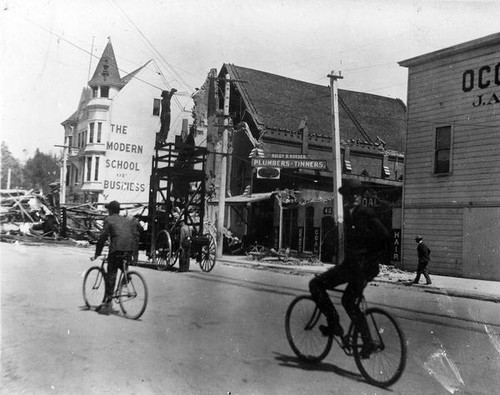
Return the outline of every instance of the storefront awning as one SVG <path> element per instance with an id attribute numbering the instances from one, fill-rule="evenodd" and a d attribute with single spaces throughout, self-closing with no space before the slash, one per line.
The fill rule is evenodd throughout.
<path id="1" fill-rule="evenodd" d="M 255 193 L 246 195 L 242 195 L 234 196 L 226 198 L 225 203 L 227 205 L 244 205 L 253 203 L 265 200 L 270 199 L 275 192 L 265 192 L 263 193 Z M 215 199 L 211 201 L 210 200 L 209 204 L 218 204 L 218 199 Z"/>

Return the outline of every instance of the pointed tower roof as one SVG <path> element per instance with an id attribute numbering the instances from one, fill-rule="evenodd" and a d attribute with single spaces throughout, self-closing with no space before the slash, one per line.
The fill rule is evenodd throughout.
<path id="1" fill-rule="evenodd" d="M 113 48 L 111 43 L 111 39 L 108 39 L 108 42 L 105 48 L 93 75 L 92 79 L 88 82 L 89 86 L 103 85 L 114 86 L 121 88 L 124 84 L 120 77 L 118 68 Z"/>

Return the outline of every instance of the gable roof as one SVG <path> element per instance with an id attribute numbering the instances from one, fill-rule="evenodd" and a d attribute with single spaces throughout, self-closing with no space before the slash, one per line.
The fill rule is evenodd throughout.
<path id="1" fill-rule="evenodd" d="M 83 88 L 81 94 L 80 99 L 77 110 L 67 119 L 60 124 L 63 125 L 63 126 L 70 123 L 76 123 L 81 119 L 82 119 L 84 114 L 84 110 L 91 98 L 91 92 L 90 88 Z"/>
<path id="2" fill-rule="evenodd" d="M 242 82 L 235 81 L 235 85 L 240 92 L 248 110 L 259 127 L 267 131 L 277 130 L 293 132 L 297 131 L 300 123 L 306 116 L 309 133 L 331 137 L 331 110 L 330 87 L 305 82 L 265 72 L 228 64 L 224 64 L 218 76 L 228 73 L 232 79 L 246 81 Z M 406 107 L 401 100 L 371 94 L 339 89 L 339 124 L 341 139 L 345 141 L 352 140 L 366 141 L 373 143 L 380 139 L 386 142 L 386 149 L 403 152 L 406 127 Z"/>
<path id="3" fill-rule="evenodd" d="M 112 86 L 121 87 L 125 84 L 121 80 L 117 63 L 112 45 L 110 39 L 109 39 L 93 75 L 92 79 L 88 83 L 89 86 L 105 85 Z"/>
<path id="4" fill-rule="evenodd" d="M 150 63 L 153 61 L 151 60 L 150 60 L 135 70 L 123 77 L 121 81 L 122 81 L 123 85 L 125 85 L 133 78 L 143 69 Z"/>

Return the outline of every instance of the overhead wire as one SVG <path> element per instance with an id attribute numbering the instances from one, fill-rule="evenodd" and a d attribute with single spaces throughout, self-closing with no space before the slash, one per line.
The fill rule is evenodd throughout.
<path id="1" fill-rule="evenodd" d="M 109 0 L 111 4 L 115 6 L 126 20 L 130 23 L 139 34 L 142 39 L 148 44 L 153 52 L 167 67 L 178 79 L 184 86 L 186 88 L 191 91 L 194 91 L 194 88 L 190 87 L 183 79 L 180 75 L 175 69 L 163 56 L 156 48 L 132 19 L 128 15 L 117 3 L 115 0 Z M 174 94 L 174 101 L 182 111 L 182 106 L 177 98 Z M 167 87 L 171 88 L 169 84 L 167 82 Z"/>

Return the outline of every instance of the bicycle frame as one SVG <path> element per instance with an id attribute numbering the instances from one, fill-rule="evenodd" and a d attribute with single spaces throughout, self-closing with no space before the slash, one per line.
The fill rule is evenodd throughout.
<path id="1" fill-rule="evenodd" d="M 119 291 L 120 289 L 120 284 L 122 284 L 124 278 L 127 278 L 128 274 L 128 267 L 132 260 L 132 255 L 127 254 L 121 257 L 122 262 L 122 266 L 120 268 L 120 273 L 115 284 L 115 289 L 113 290 L 112 299 L 118 299 L 120 295 Z M 101 261 L 102 259 L 101 268 L 107 276 L 107 267 L 104 266 L 108 264 L 108 256 L 102 256 Z M 104 279 L 99 279 L 101 281 Z M 99 284 L 100 287 L 100 282 Z"/>
<path id="2" fill-rule="evenodd" d="M 334 339 L 347 356 L 353 356 L 353 350 L 355 346 L 353 338 L 355 324 L 353 320 L 349 316 L 349 325 L 347 333 L 342 337 L 340 339 L 336 336 L 334 336 Z M 359 307 L 361 312 L 364 317 L 367 307 L 367 303 L 365 298 L 363 294 L 356 299 L 355 304 Z M 314 311 L 313 317 L 317 316 L 314 322 L 311 322 L 311 327 L 313 327 L 320 317 L 321 313 L 317 307 L 315 313 Z M 339 293 L 343 293 L 344 290 L 334 289 L 330 291 Z"/>

